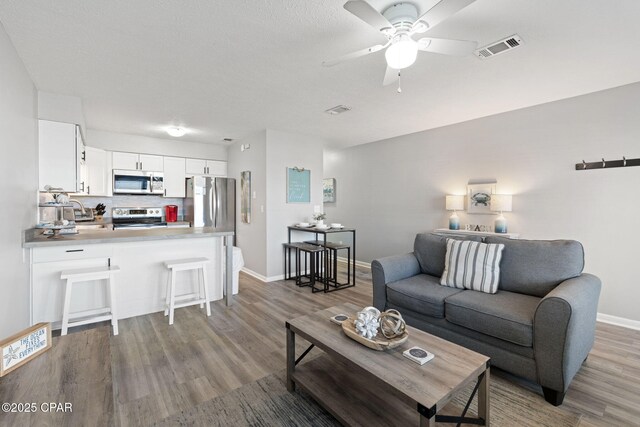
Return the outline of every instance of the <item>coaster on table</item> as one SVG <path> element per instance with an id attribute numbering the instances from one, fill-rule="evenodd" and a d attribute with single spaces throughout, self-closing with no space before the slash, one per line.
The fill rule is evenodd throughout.
<path id="1" fill-rule="evenodd" d="M 405 357 L 421 365 L 422 365 L 434 358 L 434 354 L 431 353 L 419 347 L 412 347 L 402 353 Z"/>
<path id="2" fill-rule="evenodd" d="M 348 316 L 347 316 L 343 314 L 340 314 L 330 317 L 330 320 L 334 323 L 341 325 L 344 321 L 348 319 Z"/>

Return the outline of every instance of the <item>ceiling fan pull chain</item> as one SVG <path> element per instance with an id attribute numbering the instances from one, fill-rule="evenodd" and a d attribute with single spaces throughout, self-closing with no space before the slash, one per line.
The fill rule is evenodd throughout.
<path id="1" fill-rule="evenodd" d="M 402 92 L 401 85 L 401 72 L 399 69 L 398 74 L 398 86 L 397 93 L 401 93 Z"/>

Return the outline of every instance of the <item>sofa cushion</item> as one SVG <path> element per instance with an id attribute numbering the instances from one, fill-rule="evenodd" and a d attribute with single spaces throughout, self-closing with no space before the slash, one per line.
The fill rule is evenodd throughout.
<path id="1" fill-rule="evenodd" d="M 489 294 L 467 290 L 446 298 L 445 308 L 446 320 L 454 324 L 497 338 L 530 348 L 533 344 L 533 320 L 536 308 L 541 298 L 505 291 L 500 291 L 495 294 Z"/>
<path id="2" fill-rule="evenodd" d="M 422 272 L 433 276 L 441 277 L 444 271 L 445 264 L 446 244 L 447 238 L 458 240 L 468 240 L 481 242 L 483 237 L 475 236 L 445 236 L 432 233 L 421 233 L 416 235 L 414 243 L 414 253 L 420 265 Z"/>
<path id="3" fill-rule="evenodd" d="M 420 274 L 412 277 L 394 282 L 388 284 L 386 289 L 388 301 L 397 306 L 404 307 L 411 310 L 431 317 L 444 318 L 444 314 L 445 306 L 444 302 L 446 298 L 463 291 L 459 289 L 444 287 L 439 285 L 439 278 L 424 274 Z"/>
<path id="4" fill-rule="evenodd" d="M 502 258 L 499 289 L 507 291 L 542 297 L 551 291 L 560 283 L 566 280 L 580 275 L 584 266 L 584 253 L 582 245 L 578 241 L 564 240 L 545 241 L 541 240 L 521 240 L 490 236 L 485 239 L 486 243 L 501 243 L 505 245 Z"/>
<path id="5" fill-rule="evenodd" d="M 446 286 L 473 290 L 493 294 L 497 293 L 500 274 L 500 262 L 504 244 L 488 244 L 470 241 L 459 241 L 452 239 L 447 239 L 447 249 L 445 259 L 445 269 L 439 284 Z"/>

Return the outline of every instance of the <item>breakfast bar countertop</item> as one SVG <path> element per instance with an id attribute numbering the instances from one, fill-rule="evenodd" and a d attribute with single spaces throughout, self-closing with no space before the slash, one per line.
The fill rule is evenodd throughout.
<path id="1" fill-rule="evenodd" d="M 139 230 L 83 230 L 77 234 L 64 235 L 64 237 L 56 238 L 49 238 L 41 234 L 41 230 L 37 229 L 29 229 L 24 232 L 23 248 L 63 246 L 82 244 L 117 243 L 176 239 L 233 236 L 235 233 L 231 231 L 224 232 L 216 231 L 212 228 L 170 228 L 162 228 Z"/>

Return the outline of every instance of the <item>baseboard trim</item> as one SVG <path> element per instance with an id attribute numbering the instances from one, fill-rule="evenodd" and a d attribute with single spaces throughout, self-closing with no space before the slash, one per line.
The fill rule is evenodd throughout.
<path id="1" fill-rule="evenodd" d="M 635 330 L 640 330 L 640 321 L 619 317 L 601 313 L 597 313 L 597 321 L 605 323 L 619 326 Z"/>
<path id="2" fill-rule="evenodd" d="M 284 276 L 283 274 L 275 276 L 267 277 L 256 272 L 245 267 L 244 267 L 240 270 L 243 272 L 250 276 L 251 276 L 261 281 L 266 283 L 271 282 L 282 280 L 284 280 Z"/>
<path id="3" fill-rule="evenodd" d="M 371 267 L 371 265 L 372 264 L 361 261 L 356 260 L 356 266 L 368 269 L 372 268 Z M 343 257 L 338 257 L 338 262 L 346 264 L 348 259 Z"/>
<path id="4" fill-rule="evenodd" d="M 267 281 L 267 277 L 260 274 L 256 272 L 245 267 L 244 267 L 240 270 L 243 272 L 248 275 L 253 277 L 263 282 L 265 282 Z"/>

